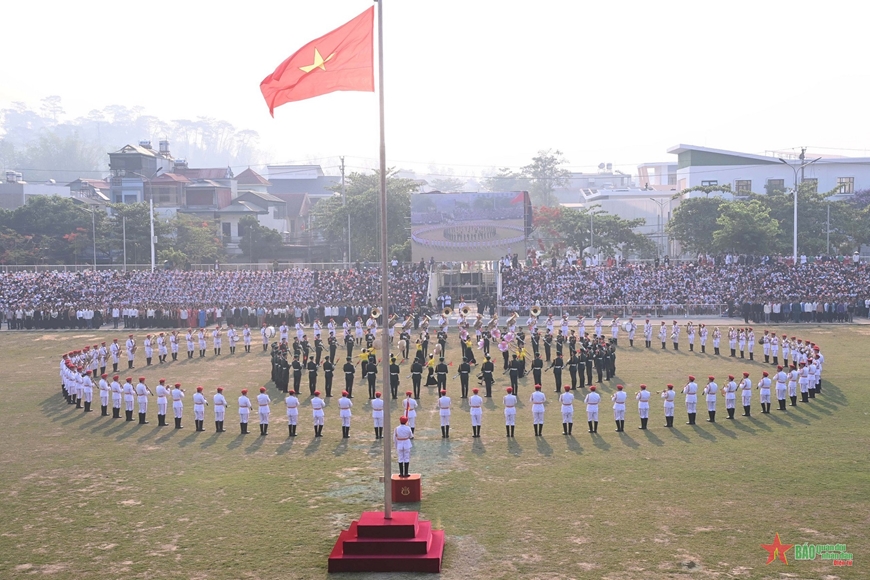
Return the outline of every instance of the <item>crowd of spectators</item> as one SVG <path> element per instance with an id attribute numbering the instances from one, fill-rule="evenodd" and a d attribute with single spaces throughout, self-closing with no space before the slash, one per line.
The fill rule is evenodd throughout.
<path id="1" fill-rule="evenodd" d="M 381 303 L 381 277 L 379 267 L 362 267 L 343 270 L 290 269 L 274 271 L 185 271 L 173 270 L 143 271 L 13 272 L 0 274 L 0 314 L 10 327 L 58 327 L 82 325 L 80 313 L 84 311 L 86 320 L 92 316 L 106 320 L 114 309 L 136 308 L 142 312 L 155 311 L 158 318 L 177 317 L 180 309 L 208 311 L 211 320 L 216 309 L 230 312 L 244 308 L 253 315 L 263 310 L 292 318 L 297 311 L 306 323 L 315 317 L 335 316 L 365 312 Z M 414 265 L 393 265 L 389 278 L 391 311 L 400 314 L 411 313 L 427 302 L 428 270 Z"/>

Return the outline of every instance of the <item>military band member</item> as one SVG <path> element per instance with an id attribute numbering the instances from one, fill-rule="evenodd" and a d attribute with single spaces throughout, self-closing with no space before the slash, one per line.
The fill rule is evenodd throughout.
<path id="1" fill-rule="evenodd" d="M 366 368 L 365 375 L 368 381 L 368 395 L 370 400 L 375 398 L 377 373 L 378 373 L 378 365 L 373 355 L 370 354 Z"/>
<path id="2" fill-rule="evenodd" d="M 770 393 L 771 381 L 769 378 L 769 373 L 765 370 L 762 374 L 762 379 L 758 382 L 757 387 L 760 392 L 760 400 L 762 407 L 762 414 L 768 414 L 770 411 Z"/>
<path id="3" fill-rule="evenodd" d="M 576 351 L 575 351 L 570 354 L 567 365 L 568 369 L 571 379 L 571 385 L 572 389 L 576 389 L 577 381 L 577 371 L 579 363 L 579 358 Z M 535 383 L 540 384 L 540 379 L 536 377 Z"/>
<path id="4" fill-rule="evenodd" d="M 462 361 L 458 368 L 458 373 L 461 385 L 461 398 L 468 398 L 469 380 L 471 369 L 471 367 L 466 356 Z"/>
<path id="5" fill-rule="evenodd" d="M 288 437 L 296 437 L 296 430 L 297 426 L 299 401 L 294 390 L 290 389 L 288 395 L 285 399 L 285 403 L 288 423 Z"/>
<path id="6" fill-rule="evenodd" d="M 371 400 L 372 416 L 376 438 L 377 439 L 383 439 L 383 428 L 384 408 L 385 404 L 382 398 L 382 394 L 379 392 L 375 392 L 375 398 Z"/>
<path id="7" fill-rule="evenodd" d="M 127 376 L 123 389 L 125 408 L 125 415 L 126 421 L 133 421 L 133 413 L 135 397 L 135 389 L 132 383 L 132 378 Z"/>
<path id="8" fill-rule="evenodd" d="M 720 350 L 721 332 L 718 327 L 714 327 L 712 338 L 713 338 L 714 355 L 720 355 Z"/>
<path id="9" fill-rule="evenodd" d="M 693 375 L 688 376 L 689 381 L 684 387 L 682 391 L 685 395 L 685 401 L 688 417 L 687 425 L 695 425 L 697 398 L 697 392 L 698 388 Z"/>
<path id="10" fill-rule="evenodd" d="M 208 404 L 208 402 L 203 394 L 203 386 L 198 386 L 192 398 L 194 406 L 195 427 L 195 431 L 200 432 L 204 431 L 204 422 L 205 408 Z"/>
<path id="11" fill-rule="evenodd" d="M 599 420 L 599 409 L 598 409 L 601 397 L 596 391 L 596 387 L 592 384 L 589 388 L 589 392 L 584 399 L 584 403 L 586 404 L 587 420 L 589 428 L 589 433 L 597 433 L 597 429 Z"/>
<path id="12" fill-rule="evenodd" d="M 197 338 L 199 353 L 199 357 L 201 358 L 205 357 L 205 353 L 207 348 L 206 334 L 204 328 L 199 328 L 197 334 Z"/>
<path id="13" fill-rule="evenodd" d="M 348 397 L 347 391 L 342 391 L 342 395 L 338 400 L 339 415 L 342 423 L 342 438 L 345 439 L 349 438 L 349 434 L 351 417 L 351 407 L 353 406 L 353 402 Z M 371 399 L 375 399 L 374 395 Z"/>
<path id="14" fill-rule="evenodd" d="M 179 344 L 178 331 L 174 331 L 169 335 L 170 351 L 173 361 L 177 361 L 178 352 L 179 348 Z"/>
<path id="15" fill-rule="evenodd" d="M 691 321 L 689 321 L 686 326 L 687 339 L 689 347 L 689 351 L 692 352 L 694 351 L 694 347 L 696 331 L 695 327 Z"/>
<path id="16" fill-rule="evenodd" d="M 512 387 L 506 387 L 506 394 L 503 398 L 505 420 L 507 437 L 514 437 L 516 411 L 516 407 L 518 399 L 513 393 Z"/>
<path id="17" fill-rule="evenodd" d="M 293 389 L 298 393 L 300 392 L 303 367 L 299 360 L 299 356 L 294 354 L 293 360 L 291 364 L 293 379 Z"/>
<path id="18" fill-rule="evenodd" d="M 772 363 L 774 366 L 778 366 L 779 362 L 778 363 L 779 345 L 779 338 L 774 334 L 772 334 L 771 341 L 771 351 Z"/>
<path id="19" fill-rule="evenodd" d="M 188 329 L 185 336 L 187 351 L 187 359 L 193 359 L 193 353 L 195 349 L 195 342 L 193 334 L 191 329 Z"/>
<path id="20" fill-rule="evenodd" d="M 564 393 L 560 394 L 559 400 L 561 407 L 563 430 L 563 434 L 568 435 L 572 435 L 573 421 L 573 406 L 574 396 L 569 385 L 563 385 Z"/>
<path id="21" fill-rule="evenodd" d="M 663 320 L 660 325 L 658 333 L 658 337 L 661 343 L 661 349 L 666 350 L 667 329 L 666 324 Z"/>
<path id="22" fill-rule="evenodd" d="M 729 327 L 728 334 L 728 340 L 730 352 L 730 357 L 735 359 L 736 355 L 736 347 L 738 338 L 738 334 L 737 330 L 733 327 Z"/>
<path id="23" fill-rule="evenodd" d="M 755 335 L 752 327 L 748 327 L 746 336 L 747 338 L 747 347 L 749 355 L 749 360 L 754 360 Z"/>
<path id="24" fill-rule="evenodd" d="M 213 400 L 215 420 L 215 432 L 219 433 L 224 431 L 225 412 L 227 407 L 227 401 L 223 393 L 224 388 L 219 386 L 217 389 L 217 393 L 213 396 Z"/>
<path id="25" fill-rule="evenodd" d="M 412 397 L 412 392 L 410 390 L 405 393 L 406 397 L 401 405 L 404 410 L 404 415 L 408 417 L 408 425 L 411 430 L 412 434 L 411 438 L 414 438 L 416 411 L 418 404 L 415 398 Z"/>
<path id="26" fill-rule="evenodd" d="M 749 378 L 749 372 L 743 372 L 743 377 L 738 387 L 741 393 L 742 404 L 744 411 L 743 416 L 747 417 L 751 416 L 750 412 L 751 408 L 752 384 Z"/>
<path id="27" fill-rule="evenodd" d="M 740 354 L 741 359 L 745 358 L 746 340 L 746 333 L 745 329 L 741 328 L 738 331 L 738 347 Z"/>
<path id="28" fill-rule="evenodd" d="M 651 395 L 645 384 L 640 384 L 640 390 L 636 395 L 636 399 L 638 402 L 638 410 L 641 423 L 639 429 L 643 430 L 647 429 L 649 410 L 649 403 Z"/>
<path id="29" fill-rule="evenodd" d="M 102 373 L 98 385 L 100 398 L 101 412 L 101 416 L 108 416 L 108 411 L 109 391 L 110 393 L 109 385 L 107 381 L 108 375 L 105 373 Z"/>
<path id="30" fill-rule="evenodd" d="M 82 376 L 82 394 L 84 402 L 84 412 L 92 412 L 91 408 L 94 382 L 93 384 L 91 377 L 92 370 L 85 370 Z"/>
<path id="31" fill-rule="evenodd" d="M 797 398 L 797 390 L 798 380 L 799 374 L 794 363 L 790 365 L 790 370 L 788 374 L 788 385 L 787 385 L 790 402 L 790 406 L 796 406 Z"/>
<path id="32" fill-rule="evenodd" d="M 564 367 L 564 361 L 560 353 L 557 353 L 555 358 L 547 370 L 552 369 L 556 388 L 554 392 L 561 392 L 562 380 L 561 374 Z M 537 380 L 535 384 L 541 384 Z"/>
<path id="33" fill-rule="evenodd" d="M 718 390 L 718 385 L 715 381 L 714 376 L 708 376 L 708 384 L 704 387 L 703 394 L 705 395 L 708 408 L 708 422 L 715 422 L 716 406 Z"/>
<path id="34" fill-rule="evenodd" d="M 475 387 L 472 391 L 472 395 L 469 399 L 469 408 L 470 412 L 473 435 L 474 438 L 479 438 L 481 425 L 483 400 L 479 395 L 479 389 Z"/>
<path id="35" fill-rule="evenodd" d="M 169 391 L 165 384 L 165 379 L 161 378 L 158 383 L 156 390 L 158 413 L 158 426 L 167 426 L 165 419 L 167 408 L 167 398 L 169 394 Z"/>
<path id="36" fill-rule="evenodd" d="M 158 359 L 161 364 L 166 362 L 166 357 L 168 356 L 168 352 L 166 342 L 165 334 L 162 332 L 158 334 L 156 341 L 158 352 Z"/>
<path id="37" fill-rule="evenodd" d="M 262 342 L 262 348 L 263 352 L 266 352 L 268 347 L 269 339 L 267 327 L 265 321 L 261 326 L 260 330 Z"/>
<path id="38" fill-rule="evenodd" d="M 248 389 L 241 389 L 241 395 L 238 400 L 238 409 L 240 421 L 241 434 L 248 434 L 248 429 L 247 431 L 249 417 L 252 406 L 249 398 L 247 397 Z"/>
<path id="39" fill-rule="evenodd" d="M 183 400 L 185 393 L 181 387 L 181 383 L 175 383 L 173 388 L 170 394 L 173 402 L 174 422 L 175 429 L 181 429 L 184 427 L 181 425 L 183 410 Z"/>
<path id="40" fill-rule="evenodd" d="M 396 361 L 396 357 L 391 355 L 389 369 L 391 395 L 393 399 L 398 399 L 398 391 L 400 384 L 400 368 Z"/>
<path id="41" fill-rule="evenodd" d="M 252 336 L 251 331 L 248 324 L 245 324 L 242 331 L 242 337 L 244 349 L 245 353 L 251 353 L 251 344 Z"/>
<path id="42" fill-rule="evenodd" d="M 143 344 L 146 361 L 146 366 L 151 366 L 151 362 L 153 357 L 153 350 L 152 345 L 151 334 L 146 334 L 146 338 L 144 339 Z"/>
<path id="43" fill-rule="evenodd" d="M 118 372 L 118 367 L 120 360 L 120 352 L 121 348 L 117 341 L 119 339 L 113 339 L 112 343 L 109 347 L 109 351 L 112 358 L 113 372 Z"/>
<path id="44" fill-rule="evenodd" d="M 649 318 L 647 318 L 644 323 L 643 330 L 645 345 L 646 348 L 651 348 L 651 342 L 653 331 L 653 327 L 651 322 Z"/>
<path id="45" fill-rule="evenodd" d="M 134 368 L 135 353 L 136 347 L 136 343 L 133 337 L 133 334 L 129 334 L 126 343 L 126 353 L 128 365 L 128 369 Z"/>
<path id="46" fill-rule="evenodd" d="M 550 332 L 544 337 L 543 344 L 544 342 L 545 362 L 551 362 L 551 350 L 553 339 L 552 333 Z"/>
<path id="47" fill-rule="evenodd" d="M 784 371 L 782 365 L 778 365 L 777 370 L 779 371 L 774 375 L 775 383 L 775 392 L 778 403 L 778 410 L 786 411 L 786 397 L 788 376 Z"/>
<path id="48" fill-rule="evenodd" d="M 539 383 L 534 386 L 534 391 L 530 397 L 530 403 L 532 403 L 532 411 L 534 428 L 536 436 L 543 436 L 543 429 L 546 397 L 541 391 L 542 387 Z"/>
<path id="49" fill-rule="evenodd" d="M 623 385 L 617 385 L 617 391 L 612 395 L 611 399 L 614 403 L 613 410 L 614 408 L 614 417 L 616 425 L 615 432 L 624 432 L 625 403 L 627 399 L 627 395 L 623 390 Z"/>
<path id="50" fill-rule="evenodd" d="M 146 424 L 150 423 L 146 419 L 148 400 L 148 396 L 153 396 L 153 394 L 145 383 L 145 377 L 139 377 L 139 382 L 136 386 L 136 390 L 139 413 L 139 424 Z"/>
<path id="51" fill-rule="evenodd" d="M 809 402 L 808 396 L 809 390 L 809 370 L 807 367 L 806 362 L 802 361 L 799 364 L 799 383 L 801 394 L 801 402 L 805 403 Z"/>
<path id="52" fill-rule="evenodd" d="M 447 395 L 446 390 L 441 390 L 437 406 L 439 412 L 442 435 L 442 438 L 449 438 L 449 432 L 451 409 L 451 399 Z"/>
<path id="53" fill-rule="evenodd" d="M 671 384 L 667 384 L 666 390 L 660 392 L 661 399 L 664 399 L 664 412 L 666 420 L 666 424 L 665 427 L 672 428 L 673 426 L 675 402 L 675 398 L 676 394 L 674 390 L 674 386 Z"/>
<path id="54" fill-rule="evenodd" d="M 409 418 L 402 415 L 399 419 L 400 423 L 394 431 L 393 440 L 396 447 L 397 455 L 397 459 L 399 466 L 399 477 L 410 477 L 409 472 L 410 452 L 412 445 L 413 434 L 412 429 L 408 427 Z"/>
<path id="55" fill-rule="evenodd" d="M 238 340 L 238 336 L 232 324 L 228 324 L 227 337 L 230 354 L 235 354 L 236 344 Z"/>
<path id="56" fill-rule="evenodd" d="M 436 384 L 438 391 L 446 390 L 446 385 L 447 377 L 449 370 L 444 358 L 440 356 L 438 364 L 435 366 Z"/>
<path id="57" fill-rule="evenodd" d="M 315 391 L 314 396 L 311 400 L 311 407 L 312 409 L 315 437 L 322 437 L 322 432 L 324 424 L 324 413 L 325 401 L 320 398 L 320 391 Z"/>
<path id="58" fill-rule="evenodd" d="M 698 332 L 700 340 L 701 353 L 706 353 L 706 346 L 708 338 L 708 330 L 705 324 L 700 324 Z"/>
<path id="59" fill-rule="evenodd" d="M 120 414 L 122 390 L 119 381 L 119 375 L 114 375 L 110 386 L 111 390 L 113 413 L 111 418 L 120 418 Z"/>

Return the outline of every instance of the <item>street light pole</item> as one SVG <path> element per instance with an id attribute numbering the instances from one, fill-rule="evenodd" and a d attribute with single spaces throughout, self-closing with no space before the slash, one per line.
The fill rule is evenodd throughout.
<path id="1" fill-rule="evenodd" d="M 794 226 L 793 227 L 793 264 L 797 266 L 798 248 L 798 191 L 798 184 L 797 177 L 798 171 L 820 160 L 821 156 L 811 161 L 802 163 L 801 165 L 792 165 L 782 158 L 778 158 L 778 160 L 792 169 L 794 173 L 794 187 L 793 192 L 794 196 L 793 217 Z"/>
<path id="2" fill-rule="evenodd" d="M 127 258 L 126 235 L 126 216 L 122 216 L 122 226 L 123 248 L 123 271 L 126 272 L 127 270 Z"/>
<path id="3" fill-rule="evenodd" d="M 97 268 L 96 241 L 95 216 L 95 208 L 96 207 L 92 206 L 92 232 L 93 244 L 94 266 L 94 272 Z"/>
<path id="4" fill-rule="evenodd" d="M 666 200 L 658 200 L 654 198 L 650 197 L 649 199 L 658 205 L 660 210 L 659 215 L 660 242 L 660 246 L 662 246 L 662 253 L 665 253 L 664 227 L 663 206 Z"/>
<path id="5" fill-rule="evenodd" d="M 143 178 L 147 182 L 149 191 L 149 211 L 150 233 L 151 266 L 151 271 L 154 273 L 156 262 L 154 226 L 153 205 L 153 188 L 151 180 L 159 174 L 162 168 L 158 168 L 150 178 L 140 173 L 134 172 L 129 172 L 133 175 L 136 175 Z M 143 196 L 144 194 L 144 187 L 143 189 Z"/>

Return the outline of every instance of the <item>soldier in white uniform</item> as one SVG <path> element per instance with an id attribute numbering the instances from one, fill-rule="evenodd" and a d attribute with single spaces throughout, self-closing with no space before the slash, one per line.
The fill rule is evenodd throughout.
<path id="1" fill-rule="evenodd" d="M 169 336 L 170 350 L 172 357 L 172 361 L 177 361 L 178 352 L 179 348 L 179 344 L 178 331 L 173 331 Z"/>
<path id="2" fill-rule="evenodd" d="M 796 368 L 795 364 L 791 364 L 789 373 L 788 374 L 788 379 L 787 388 L 790 401 L 790 406 L 796 406 L 797 400 L 797 392 L 798 378 L 799 374 Z"/>
<path id="3" fill-rule="evenodd" d="M 195 429 L 198 433 L 204 431 L 204 420 L 205 408 L 208 404 L 208 402 L 203 394 L 203 386 L 197 386 L 196 391 L 193 396 L 192 399 L 194 406 Z"/>
<path id="4" fill-rule="evenodd" d="M 734 381 L 734 375 L 728 375 L 728 381 L 722 388 L 722 393 L 725 398 L 726 405 L 727 419 L 733 420 L 735 411 L 736 401 L 737 384 Z"/>
<path id="5" fill-rule="evenodd" d="M 768 414 L 770 410 L 770 392 L 771 382 L 768 372 L 764 370 L 762 378 L 757 385 L 757 387 L 760 391 L 760 400 L 762 407 L 762 414 Z"/>
<path id="6" fill-rule="evenodd" d="M 298 417 L 298 411 L 299 401 L 294 390 L 290 388 L 288 395 L 285 399 L 285 403 L 288 423 L 288 437 L 296 437 L 296 432 Z"/>
<path id="7" fill-rule="evenodd" d="M 530 403 L 532 403 L 532 411 L 535 434 L 537 436 L 542 436 L 546 397 L 541 391 L 541 385 L 534 385 L 535 389 L 530 396 Z"/>
<path id="8" fill-rule="evenodd" d="M 689 375 L 689 382 L 684 387 L 682 391 L 686 396 L 685 401 L 688 417 L 687 425 L 695 425 L 696 412 L 697 394 L 698 388 L 693 375 Z"/>
<path id="9" fill-rule="evenodd" d="M 350 409 L 353 405 L 352 401 L 348 398 L 348 392 L 343 390 L 341 396 L 338 400 L 339 415 L 342 423 L 342 438 L 345 439 L 349 438 L 350 423 L 352 414 Z"/>
<path id="10" fill-rule="evenodd" d="M 667 329 L 666 324 L 663 320 L 660 325 L 658 333 L 658 337 L 661 343 L 661 349 L 666 349 Z"/>
<path id="11" fill-rule="evenodd" d="M 653 327 L 651 322 L 649 318 L 647 318 L 644 323 L 643 330 L 645 345 L 646 348 L 651 348 L 651 342 L 653 331 Z"/>
<path id="12" fill-rule="evenodd" d="M 221 328 L 222 327 L 218 326 L 212 331 L 213 351 L 216 356 L 221 354 L 222 342 L 222 333 Z"/>
<path id="13" fill-rule="evenodd" d="M 574 396 L 571 392 L 571 385 L 564 385 L 563 387 L 564 393 L 560 394 L 559 399 L 561 406 L 563 429 L 563 434 L 568 435 L 572 435 L 573 419 L 573 408 Z"/>
<path id="14" fill-rule="evenodd" d="M 126 421 L 133 421 L 133 415 L 135 396 L 135 389 L 132 383 L 132 378 L 127 376 L 123 389 L 125 408 L 125 415 Z"/>
<path id="15" fill-rule="evenodd" d="M 120 359 L 120 354 L 121 348 L 117 341 L 118 340 L 114 338 L 112 343 L 109 347 L 109 351 L 112 358 L 113 372 L 117 372 Z"/>
<path id="16" fill-rule="evenodd" d="M 599 409 L 598 408 L 601 397 L 596 391 L 596 385 L 589 386 L 589 392 L 584 399 L 586 406 L 587 418 L 589 429 L 589 433 L 597 433 L 597 429 L 599 416 Z"/>
<path id="17" fill-rule="evenodd" d="M 413 394 L 410 390 L 405 392 L 406 397 L 402 404 L 403 405 L 404 413 L 408 418 L 408 426 L 411 430 L 412 434 L 411 437 L 413 440 L 415 429 L 416 409 L 418 405 L 417 401 L 413 398 Z"/>
<path id="18" fill-rule="evenodd" d="M 409 420 L 407 416 L 401 416 L 399 420 L 400 423 L 394 431 L 393 440 L 396 447 L 397 455 L 397 459 L 399 466 L 399 477 L 409 477 L 409 472 L 410 452 L 412 445 L 411 439 L 413 439 L 412 433 L 410 428 L 407 424 Z"/>
<path id="19" fill-rule="evenodd" d="M 204 328 L 200 328 L 197 333 L 197 338 L 199 353 L 199 357 L 201 358 L 205 357 L 205 354 L 207 346 L 206 336 Z"/>
<path id="20" fill-rule="evenodd" d="M 188 359 L 193 358 L 193 353 L 195 349 L 195 342 L 192 330 L 188 329 L 185 337 L 187 350 Z"/>
<path id="21" fill-rule="evenodd" d="M 324 413 L 325 401 L 320 396 L 320 392 L 315 390 L 314 396 L 311 400 L 311 404 L 315 433 L 315 437 L 322 437 L 322 431 L 324 424 Z"/>
<path id="22" fill-rule="evenodd" d="M 774 377 L 775 381 L 775 392 L 778 403 L 778 410 L 786 411 L 786 397 L 788 376 L 784 371 L 782 365 L 778 365 L 777 372 Z"/>
<path id="23" fill-rule="evenodd" d="M 151 362 L 153 357 L 153 350 L 152 345 L 151 334 L 146 334 L 146 338 L 144 339 L 143 344 L 146 361 L 146 366 L 151 366 Z"/>
<path id="24" fill-rule="evenodd" d="M 801 402 L 808 403 L 809 401 L 808 397 L 809 381 L 809 371 L 807 367 L 806 362 L 802 361 L 799 364 L 799 383 L 801 394 Z"/>
<path id="25" fill-rule="evenodd" d="M 230 354 L 235 354 L 236 345 L 238 338 L 238 336 L 232 324 L 228 326 L 227 334 L 228 344 L 230 350 Z"/>
<path id="26" fill-rule="evenodd" d="M 636 333 L 637 328 L 637 324 L 633 322 L 633 318 L 629 318 L 628 325 L 627 324 L 628 332 L 629 346 L 633 348 L 633 344 Z"/>
<path id="27" fill-rule="evenodd" d="M 246 353 L 251 353 L 251 342 L 252 338 L 251 331 L 249 325 L 245 324 L 242 333 L 242 337 L 243 341 L 244 349 Z"/>
<path id="28" fill-rule="evenodd" d="M 269 396 L 266 392 L 266 387 L 260 387 L 258 397 L 257 395 L 258 411 L 258 416 L 260 427 L 260 435 L 265 437 L 268 433 L 268 429 L 270 414 L 270 405 L 271 401 Z"/>
<path id="29" fill-rule="evenodd" d="M 449 432 L 451 408 L 451 399 L 447 395 L 446 390 L 441 390 L 437 405 L 439 411 L 442 435 L 442 438 L 449 438 Z"/>
<path id="30" fill-rule="evenodd" d="M 375 398 L 370 401 L 372 412 L 372 416 L 376 438 L 377 439 L 383 439 L 384 402 L 382 398 L 382 394 L 379 392 L 375 392 Z"/>
<path id="31" fill-rule="evenodd" d="M 673 426 L 675 402 L 675 393 L 673 384 L 667 384 L 667 389 L 660 392 L 661 399 L 664 399 L 664 412 L 666 420 L 666 424 L 665 427 L 672 428 Z"/>
<path id="32" fill-rule="evenodd" d="M 689 351 L 692 352 L 694 351 L 694 346 L 696 330 L 695 327 L 691 321 L 689 321 L 686 326 L 687 340 L 689 347 Z"/>
<path id="33" fill-rule="evenodd" d="M 183 427 L 181 423 L 183 412 L 183 400 L 185 393 L 181 387 L 181 383 L 175 383 L 173 388 L 170 394 L 173 402 L 174 422 L 175 429 L 182 429 Z"/>
<path id="34" fill-rule="evenodd" d="M 264 353 L 267 350 L 269 338 L 268 333 L 268 329 L 265 323 L 262 323 L 260 331 L 262 340 L 262 349 Z"/>
<path id="35" fill-rule="evenodd" d="M 778 365 L 779 339 L 774 333 L 771 338 L 771 349 L 772 365 Z"/>
<path id="36" fill-rule="evenodd" d="M 156 389 L 156 393 L 158 409 L 158 426 L 166 426 L 165 417 L 167 409 L 167 399 L 169 392 L 165 384 L 165 379 L 160 378 Z"/>
<path id="37" fill-rule="evenodd" d="M 645 384 L 640 384 L 640 390 L 636 395 L 636 399 L 638 402 L 638 410 L 641 423 L 639 429 L 646 430 L 648 422 L 650 393 Z"/>
<path id="38" fill-rule="evenodd" d="M 718 356 L 720 353 L 721 332 L 718 327 L 714 327 L 712 338 L 713 338 L 714 354 Z"/>
<path id="39" fill-rule="evenodd" d="M 119 381 L 119 375 L 114 375 L 111 385 L 110 385 L 112 400 L 113 411 L 112 418 L 120 418 L 120 414 L 122 391 Z"/>
<path id="40" fill-rule="evenodd" d="M 739 385 L 739 388 L 741 392 L 742 405 L 744 409 L 744 414 L 741 416 L 750 417 L 752 390 L 752 384 L 749 378 L 749 372 L 743 372 L 743 377 Z"/>
<path id="41" fill-rule="evenodd" d="M 214 427 L 215 433 L 224 433 L 224 419 L 226 415 L 227 407 L 227 399 L 224 395 L 224 387 L 218 387 L 218 391 L 212 399 L 214 406 Z"/>
<path id="42" fill-rule="evenodd" d="M 503 398 L 505 420 L 507 437 L 514 437 L 517 397 L 511 393 L 513 393 L 512 387 L 506 387 L 506 394 Z"/>
<path id="43" fill-rule="evenodd" d="M 166 344 L 166 340 L 165 336 L 163 332 L 160 332 L 156 340 L 157 345 L 158 349 L 158 359 L 160 363 L 165 363 L 168 352 Z"/>
<path id="44" fill-rule="evenodd" d="M 763 350 L 764 358 L 764 363 L 769 363 L 771 345 L 770 344 L 770 338 L 769 331 L 765 330 L 761 340 Z"/>
<path id="45" fill-rule="evenodd" d="M 129 334 L 126 343 L 126 353 L 128 365 L 128 369 L 134 368 L 134 364 L 136 344 L 132 334 Z"/>
<path id="46" fill-rule="evenodd" d="M 110 388 L 107 380 L 108 374 L 103 373 L 98 384 L 99 390 L 101 410 L 101 416 L 108 416 L 108 405 Z"/>
<path id="47" fill-rule="evenodd" d="M 708 382 L 702 391 L 706 399 L 708 410 L 708 418 L 707 422 L 715 422 L 717 396 L 719 388 L 717 383 L 715 381 L 715 377 L 711 375 L 712 376 L 708 376 Z"/>
<path id="48" fill-rule="evenodd" d="M 148 401 L 148 396 L 153 396 L 153 394 L 145 383 L 145 377 L 139 377 L 139 382 L 136 386 L 136 390 L 139 413 L 139 424 L 149 424 L 146 420 Z"/>
<path id="49" fill-rule="evenodd" d="M 618 317 L 614 316 L 612 320 L 610 325 L 611 329 L 611 339 L 613 340 L 613 344 L 618 344 L 619 326 L 619 321 Z"/>
<path id="50" fill-rule="evenodd" d="M 706 353 L 706 346 L 709 332 L 705 324 L 699 324 L 698 332 L 699 336 L 701 349 L 701 353 Z"/>
<path id="51" fill-rule="evenodd" d="M 755 335 L 752 327 L 748 327 L 746 335 L 747 343 L 747 347 L 749 355 L 749 360 L 754 360 Z"/>
<path id="52" fill-rule="evenodd" d="M 241 434 L 248 434 L 247 426 L 248 426 L 249 415 L 252 407 L 250 399 L 247 397 L 248 389 L 242 389 L 241 394 L 238 400 L 238 410 L 240 418 L 240 426 Z"/>
<path id="53" fill-rule="evenodd" d="M 615 432 L 624 432 L 625 403 L 627 399 L 627 395 L 623 390 L 623 385 L 617 385 L 617 391 L 612 395 L 611 399 L 613 402 L 614 417 L 616 425 Z"/>
<path id="54" fill-rule="evenodd" d="M 279 337 L 281 342 L 287 341 L 289 338 L 289 328 L 286 323 L 286 321 L 282 321 L 281 325 L 279 327 Z"/>
<path id="55" fill-rule="evenodd" d="M 92 412 L 91 408 L 94 384 L 91 378 L 92 370 L 85 370 L 82 376 L 81 382 L 82 386 L 82 395 L 84 403 L 84 412 Z"/>
<path id="56" fill-rule="evenodd" d="M 482 417 L 482 411 L 483 399 L 478 395 L 479 391 L 478 387 L 477 388 L 472 389 L 472 396 L 468 399 L 473 433 L 473 437 L 478 438 L 480 437 L 480 432 Z"/>

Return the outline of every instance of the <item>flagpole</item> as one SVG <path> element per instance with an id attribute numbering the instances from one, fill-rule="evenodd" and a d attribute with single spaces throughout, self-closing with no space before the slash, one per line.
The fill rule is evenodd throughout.
<path id="1" fill-rule="evenodd" d="M 387 251 L 387 224 L 386 165 L 385 148 L 383 40 L 383 0 L 375 0 L 378 4 L 378 71 L 380 144 L 379 148 L 380 158 L 380 228 L 381 264 L 382 323 L 381 370 L 383 397 L 385 401 L 383 451 L 384 471 L 384 519 L 392 519 L 391 487 L 392 469 L 391 455 L 392 449 L 392 434 L 390 422 L 391 404 L 390 378 L 389 371 L 390 362 L 388 326 L 389 316 L 389 277 Z"/>

